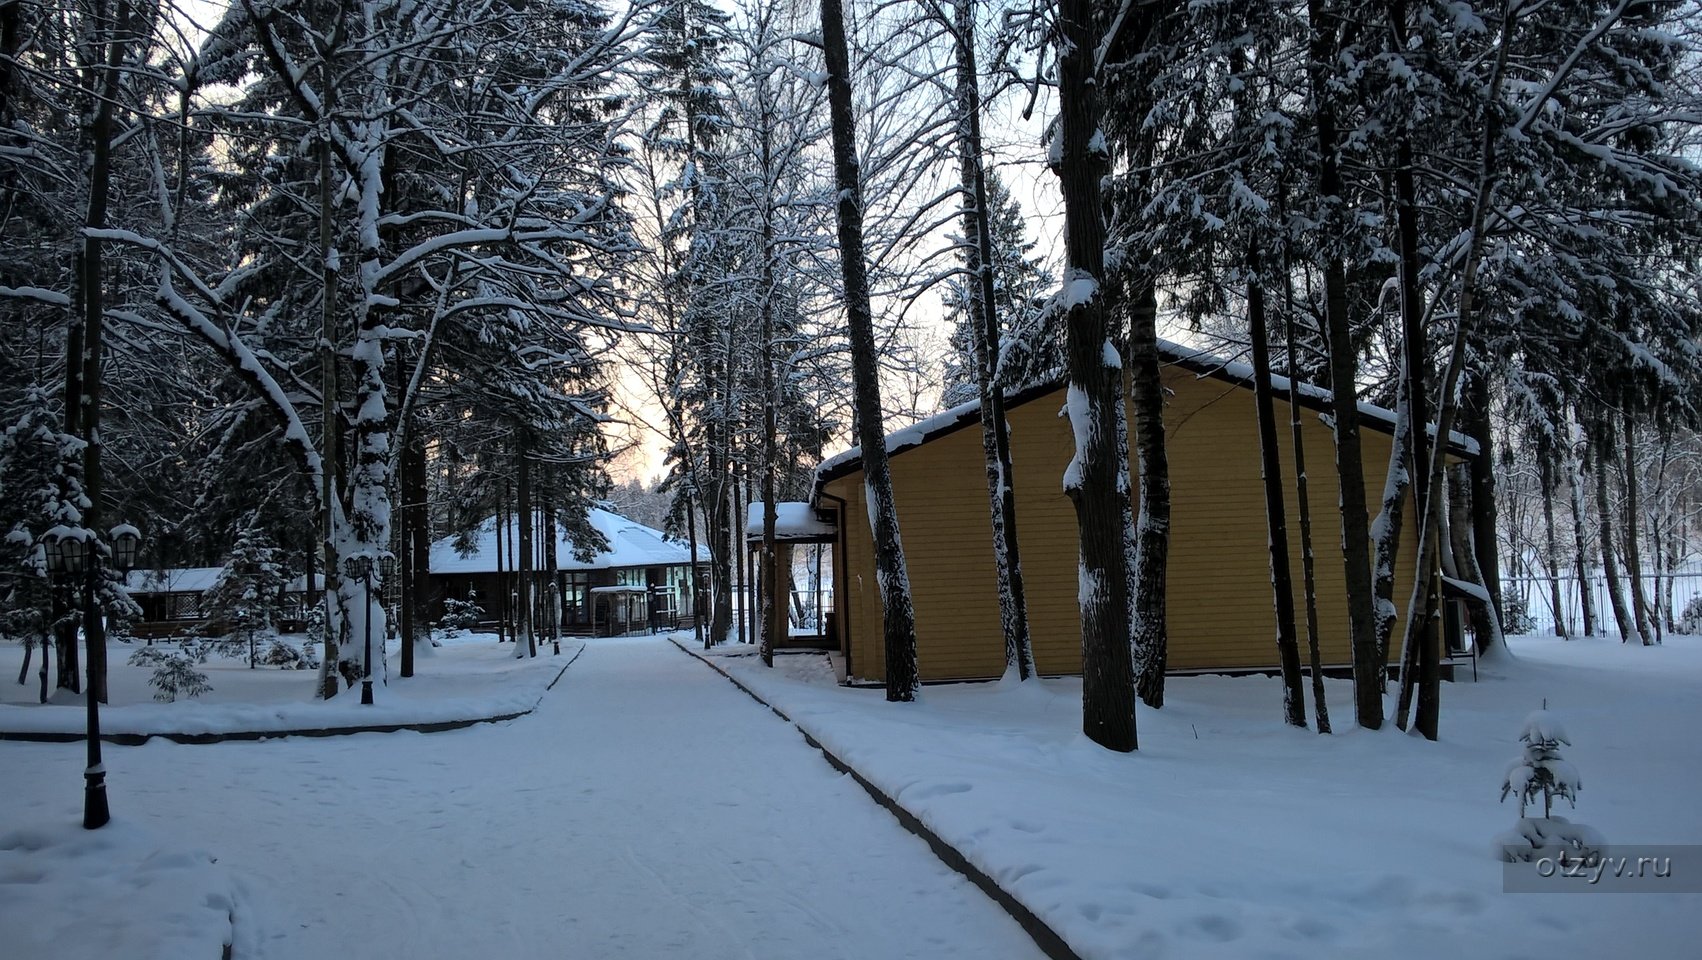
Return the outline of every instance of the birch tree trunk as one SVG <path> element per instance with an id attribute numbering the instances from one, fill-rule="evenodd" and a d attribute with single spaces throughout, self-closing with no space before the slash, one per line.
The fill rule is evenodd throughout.
<path id="1" fill-rule="evenodd" d="M 914 701 L 919 684 L 914 613 L 883 431 L 879 376 L 863 238 L 861 175 L 857 159 L 848 49 L 841 0 L 822 0 L 820 10 L 831 121 L 837 200 L 838 237 L 860 445 L 876 556 L 876 574 L 882 609 L 887 700 L 897 702 Z"/>
<path id="2" fill-rule="evenodd" d="M 957 55 L 955 97 L 964 229 L 969 313 L 973 330 L 983 452 L 985 457 L 1001 626 L 1005 647 L 1006 674 L 1025 681 L 1035 674 L 1020 557 L 1010 451 L 1003 392 L 996 370 L 1000 349 L 1000 321 L 996 309 L 993 254 L 979 113 L 981 109 L 974 41 L 973 0 L 956 0 L 953 23 Z"/>

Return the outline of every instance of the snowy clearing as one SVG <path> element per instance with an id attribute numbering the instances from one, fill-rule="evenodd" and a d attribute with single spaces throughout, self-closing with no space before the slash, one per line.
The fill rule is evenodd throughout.
<path id="1" fill-rule="evenodd" d="M 207 675 L 213 690 L 196 698 L 159 704 L 147 682 L 154 668 L 129 664 L 128 657 L 141 643 L 111 643 L 109 649 L 109 702 L 101 711 L 101 730 L 107 735 L 221 734 L 470 721 L 531 711 L 562 668 L 584 644 L 579 639 L 564 641 L 560 656 L 541 644 L 537 658 L 515 659 L 513 645 L 498 643 L 494 634 L 463 634 L 418 657 L 415 677 L 404 680 L 395 674 L 388 686 L 378 688 L 373 706 L 360 705 L 358 686 L 329 702 L 315 699 L 314 671 L 261 666 L 250 670 L 245 659 L 214 656 L 196 668 Z M 25 684 L 14 683 L 24 653 L 21 643 L 0 642 L 0 731 L 19 733 L 81 734 L 86 731 L 85 696 L 51 688 L 48 704 L 40 704 L 36 655 Z M 387 653 L 394 664 L 399 656 L 398 644 L 391 642 Z"/>
<path id="2" fill-rule="evenodd" d="M 978 890 L 946 867 L 849 778 L 836 772 L 788 725 L 662 638 L 596 639 L 534 714 L 516 721 L 436 734 L 399 733 L 193 745 L 154 740 L 141 747 L 107 748 L 114 815 L 212 850 L 245 891 L 237 911 L 238 960 L 513 957 L 660 958 L 1034 958 L 1040 955 L 1026 934 Z M 0 765 L 29 773 L 0 796 L 0 823 L 55 824 L 74 818 L 83 762 L 80 744 L 0 743 Z M 62 942 L 50 953 L 6 953 L 7 960 L 117 955 Z M 153 929 L 119 899 L 107 907 L 132 919 L 140 936 Z M 0 907 L 0 943 L 15 944 L 11 917 Z"/>
<path id="3" fill-rule="evenodd" d="M 99 831 L 85 831 L 69 815 L 55 818 L 29 817 L 36 826 L 17 829 L 14 816 L 0 835 L 0 941 L 9 960 L 123 958 L 127 960 L 214 960 L 233 939 L 232 914 L 239 900 L 230 874 L 206 851 L 179 847 L 162 834 L 120 817 Z"/>
<path id="4" fill-rule="evenodd" d="M 718 651 L 717 661 L 955 847 L 1089 958 L 1336 957 L 1524 957 L 1592 954 L 1675 956 L 1690 953 L 1702 929 L 1693 894 L 1506 894 L 1492 842 L 1519 819 L 1517 804 L 1497 804 L 1497 794 L 1526 717 L 1545 700 L 1573 737 L 1566 755 L 1584 777 L 1576 810 L 1557 811 L 1596 828 L 1610 844 L 1702 844 L 1702 747 L 1693 733 L 1702 720 L 1702 638 L 1673 638 L 1664 648 L 1530 637 L 1513 639 L 1517 663 L 1483 668 L 1483 681 L 1445 685 L 1441 742 L 1432 745 L 1390 729 L 1322 737 L 1280 725 L 1280 682 L 1273 678 L 1174 677 L 1162 711 L 1140 711 L 1141 751 L 1128 757 L 1102 751 L 1080 735 L 1080 682 L 1072 679 L 927 687 L 915 706 L 894 707 L 876 690 L 837 687 L 825 656 L 783 656 L 770 672 L 736 646 Z M 1338 713 L 1352 706 L 1349 683 L 1328 685 Z"/>

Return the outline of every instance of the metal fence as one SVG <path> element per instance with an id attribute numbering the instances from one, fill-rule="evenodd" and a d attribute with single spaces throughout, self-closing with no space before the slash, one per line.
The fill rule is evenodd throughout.
<path id="1" fill-rule="evenodd" d="M 1619 632 L 1608 595 L 1608 580 L 1599 570 L 1581 579 L 1574 573 L 1559 576 L 1561 610 L 1555 611 L 1547 576 L 1518 576 L 1501 578 L 1503 598 L 1518 598 L 1538 633 L 1554 633 L 1557 618 L 1566 623 L 1569 634 L 1576 635 L 1582 630 L 1582 599 L 1584 591 L 1588 591 L 1595 615 L 1597 634 L 1618 637 Z M 1702 594 L 1702 568 L 1688 567 L 1672 573 L 1646 574 L 1639 580 L 1644 597 L 1664 625 L 1675 624 L 1682 630 L 1681 619 L 1689 604 Z M 1627 603 L 1631 603 L 1630 590 L 1631 578 L 1622 574 L 1618 579 Z M 1670 601 L 1670 609 L 1661 611 Z"/>

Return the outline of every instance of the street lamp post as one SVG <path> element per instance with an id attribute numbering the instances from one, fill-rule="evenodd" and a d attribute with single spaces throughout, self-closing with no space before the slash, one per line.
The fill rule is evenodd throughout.
<path id="1" fill-rule="evenodd" d="M 49 573 L 64 582 L 71 581 L 80 575 L 85 576 L 84 633 L 89 643 L 86 659 L 87 756 L 85 778 L 84 828 L 97 829 L 110 821 L 110 811 L 105 785 L 105 773 L 101 749 L 99 706 L 105 691 L 104 659 L 95 648 L 97 637 L 104 639 L 104 634 L 93 620 L 102 615 L 99 597 L 100 547 L 88 530 L 56 527 L 43 537 Z M 110 532 L 112 569 L 120 573 L 127 573 L 134 569 L 140 544 L 140 532 L 131 524 L 120 524 Z"/>

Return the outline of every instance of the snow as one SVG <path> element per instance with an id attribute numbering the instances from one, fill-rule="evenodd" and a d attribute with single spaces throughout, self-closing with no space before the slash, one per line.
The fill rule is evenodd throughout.
<path id="1" fill-rule="evenodd" d="M 10 815 L 0 833 L 0 939 L 8 960 L 102 960 L 121 956 L 127 960 L 215 960 L 233 939 L 232 914 L 239 900 L 232 876 L 206 851 L 177 845 L 165 835 L 120 817 L 98 831 L 87 831 L 60 811 L 36 811 L 25 826 Z"/>
<path id="2" fill-rule="evenodd" d="M 435 734 L 401 733 L 195 745 L 161 742 L 106 749 L 114 815 L 211 851 L 241 885 L 237 914 L 238 956 L 267 960 L 351 956 L 372 960 L 465 960 L 472 957 L 745 958 L 1039 960 L 1039 952 L 1020 927 L 799 738 L 794 729 L 662 638 L 595 640 L 533 715 L 508 723 Z M 74 816 L 83 763 L 80 744 L 0 743 L 0 767 L 19 773 L 0 793 L 0 824 L 61 823 Z M 0 951 L 10 960 L 65 956 L 154 957 L 153 921 L 120 897 L 100 898 L 97 907 L 134 933 L 119 951 L 17 955 L 15 910 L 17 883 L 0 896 Z M 44 901 L 44 913 L 65 915 L 80 903 Z M 174 960 L 217 958 L 215 950 L 171 952 Z M 200 891 L 182 890 L 181 909 L 194 908 Z M 15 872 L 47 867 L 26 856 Z M 324 833 L 332 809 L 338 818 L 335 838 Z"/>
<path id="3" fill-rule="evenodd" d="M 780 502 L 775 504 L 776 510 L 775 536 L 779 540 L 810 540 L 818 538 L 832 538 L 836 532 L 834 525 L 819 518 L 807 502 Z M 764 522 L 764 503 L 754 502 L 747 505 L 747 520 L 745 531 L 747 538 L 762 538 Z"/>
<path id="4" fill-rule="evenodd" d="M 583 643 L 578 640 L 564 642 L 560 656 L 541 646 L 538 658 L 511 659 L 512 648 L 487 633 L 448 638 L 413 678 L 392 680 L 369 707 L 359 704 L 358 687 L 326 702 L 314 699 L 316 671 L 247 666 L 245 658 L 213 658 L 195 668 L 208 676 L 213 691 L 198 698 L 156 703 L 147 682 L 153 668 L 130 665 L 127 656 L 142 644 L 109 643 L 109 703 L 100 710 L 104 734 L 217 734 L 462 721 L 521 713 L 532 709 L 563 666 Z M 37 653 L 26 685 L 13 684 L 22 658 L 22 644 L 0 642 L 0 697 L 0 731 L 75 734 L 86 732 L 85 697 L 55 689 L 45 705 L 38 703 Z M 386 644 L 391 659 L 399 655 L 399 643 Z M 259 650 L 264 653 L 269 641 L 262 637 Z"/>
<path id="5" fill-rule="evenodd" d="M 126 589 L 133 595 L 145 595 L 175 593 L 204 593 L 210 591 L 222 575 L 224 566 L 213 567 L 171 568 L 156 570 L 135 570 L 126 575 Z"/>
<path id="6" fill-rule="evenodd" d="M 1097 279 L 1086 271 L 1072 270 L 1060 289 L 1054 300 L 1053 305 L 1060 314 L 1087 304 L 1098 294 L 1099 286 Z"/>
<path id="7" fill-rule="evenodd" d="M 1495 796 L 1508 756 L 1519 752 L 1520 718 L 1544 700 L 1567 720 L 1577 744 L 1566 756 L 1593 774 L 1574 815 L 1612 842 L 1702 844 L 1702 818 L 1693 801 L 1702 784 L 1702 750 L 1691 733 L 1702 719 L 1702 638 L 1671 638 L 1664 647 L 1623 646 L 1616 641 L 1510 637 L 1514 659 L 1483 667 L 1483 682 L 1447 684 L 1443 690 L 1442 741 L 1431 744 L 1390 729 L 1372 733 L 1343 726 L 1330 738 L 1281 726 L 1281 686 L 1275 678 L 1171 677 L 1162 711 L 1141 710 L 1141 750 L 1129 756 L 1094 748 L 1081 734 L 1079 679 L 931 686 L 924 701 L 894 710 L 876 690 L 835 686 L 822 669 L 765 670 L 746 657 L 721 661 L 731 672 L 912 813 L 1059 932 L 1083 958 L 1219 957 L 1402 958 L 1690 954 L 1702 926 L 1691 896 L 1652 893 L 1634 897 L 1506 894 L 1493 842 L 1519 818 Z M 1352 704 L 1347 681 L 1327 682 L 1334 705 Z"/>
<path id="8" fill-rule="evenodd" d="M 1528 715 L 1523 723 L 1519 739 L 1528 744 L 1545 743 L 1556 743 L 1570 745 L 1571 741 L 1564 728 L 1553 714 L 1546 710 L 1537 710 Z"/>
<path id="9" fill-rule="evenodd" d="M 603 509 L 593 508 L 587 512 L 590 522 L 609 542 L 609 549 L 599 553 L 588 563 L 577 560 L 573 543 L 558 526 L 557 533 L 557 567 L 564 571 L 632 567 L 690 565 L 691 553 L 689 544 L 668 538 L 664 533 Z M 494 573 L 498 567 L 495 518 L 488 518 L 475 530 L 470 553 L 460 551 L 455 537 L 447 537 L 434 542 L 430 549 L 430 568 L 433 574 Z M 503 532 L 504 547 L 512 562 L 515 552 L 516 521 L 510 517 Z M 698 553 L 700 561 L 708 556 L 707 548 L 699 546 Z"/>

